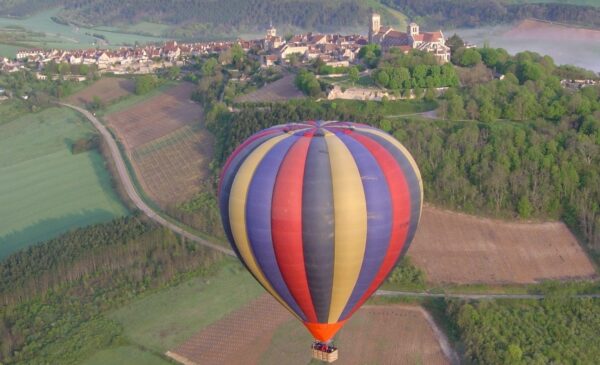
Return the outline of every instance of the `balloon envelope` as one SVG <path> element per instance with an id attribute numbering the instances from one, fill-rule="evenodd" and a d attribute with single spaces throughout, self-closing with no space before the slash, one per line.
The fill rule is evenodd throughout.
<path id="1" fill-rule="evenodd" d="M 319 341 L 329 341 L 344 323 L 379 287 L 408 248 L 415 234 L 420 217 L 423 199 L 421 178 L 416 163 L 406 149 L 388 133 L 365 125 L 345 122 L 307 122 L 276 126 L 254 134 L 234 151 L 224 166 L 219 183 L 219 203 L 225 232 L 237 256 L 263 287 L 300 320 Z"/>

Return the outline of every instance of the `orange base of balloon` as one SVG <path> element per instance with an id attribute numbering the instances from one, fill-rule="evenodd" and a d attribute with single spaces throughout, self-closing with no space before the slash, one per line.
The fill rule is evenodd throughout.
<path id="1" fill-rule="evenodd" d="M 312 351 L 312 357 L 315 359 L 323 361 L 328 363 L 332 363 L 338 359 L 338 351 L 337 349 L 331 352 L 327 352 L 319 350 L 313 348 Z"/>
<path id="2" fill-rule="evenodd" d="M 345 323 L 345 320 L 339 322 L 333 323 L 316 323 L 304 322 L 304 324 L 311 333 L 315 339 L 325 343 L 332 339 Z"/>

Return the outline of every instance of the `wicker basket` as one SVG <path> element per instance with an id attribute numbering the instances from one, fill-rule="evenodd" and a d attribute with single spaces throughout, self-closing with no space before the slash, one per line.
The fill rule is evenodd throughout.
<path id="1" fill-rule="evenodd" d="M 323 361 L 328 363 L 332 363 L 338 359 L 338 351 L 336 348 L 334 351 L 330 352 L 323 351 L 312 348 L 312 357 L 315 359 Z"/>

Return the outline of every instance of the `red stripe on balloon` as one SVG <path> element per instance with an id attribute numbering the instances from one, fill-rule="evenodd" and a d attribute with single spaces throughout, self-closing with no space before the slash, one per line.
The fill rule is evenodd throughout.
<path id="1" fill-rule="evenodd" d="M 350 133 L 349 135 L 362 144 L 368 149 L 375 158 L 382 170 L 387 182 L 389 188 L 392 205 L 392 229 L 388 249 L 378 272 L 369 287 L 351 311 L 345 318 L 349 318 L 377 289 L 393 268 L 399 257 L 406 241 L 410 220 L 410 191 L 404 174 L 400 166 L 392 154 L 377 142 L 363 135 L 356 133 Z"/>
<path id="2" fill-rule="evenodd" d="M 317 318 L 309 288 L 304 262 L 302 230 L 302 197 L 305 163 L 308 150 L 312 137 L 311 133 L 301 138 L 291 147 L 281 165 L 275 182 L 272 205 L 271 216 L 272 221 L 271 226 L 274 249 L 279 268 L 285 282 L 292 295 L 306 316 L 309 322 L 317 322 Z"/>

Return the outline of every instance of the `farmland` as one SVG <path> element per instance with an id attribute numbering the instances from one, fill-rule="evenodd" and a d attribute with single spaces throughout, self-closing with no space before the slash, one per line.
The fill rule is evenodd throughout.
<path id="1" fill-rule="evenodd" d="M 73 140 L 93 135 L 93 129 L 74 112 L 66 109 L 51 108 L 36 114 L 28 114 L 0 126 L 0 217 L 0 258 L 42 240 L 46 240 L 70 229 L 108 220 L 128 213 L 112 189 L 110 178 L 104 167 L 104 162 L 99 152 L 91 151 L 72 155 L 70 148 Z"/>
<path id="2" fill-rule="evenodd" d="M 116 130 L 126 148 L 132 150 L 146 143 L 165 136 L 179 128 L 199 120 L 202 114 L 202 108 L 189 99 L 194 85 L 190 83 L 183 83 L 168 90 L 163 94 L 134 105 L 122 111 L 108 114 L 106 118 L 110 126 Z"/>
<path id="3" fill-rule="evenodd" d="M 429 282 L 436 284 L 450 283 L 455 284 L 504 284 L 508 283 L 529 284 L 544 280 L 564 280 L 596 277 L 596 270 L 573 235 L 563 223 L 556 222 L 536 223 L 515 223 L 476 217 L 425 206 L 422 219 L 414 241 L 408 252 L 414 264 L 423 269 Z"/>
<path id="4" fill-rule="evenodd" d="M 263 290 L 245 270 L 238 263 L 230 262 L 221 268 L 217 274 L 209 279 L 198 277 L 182 283 L 177 286 L 163 290 L 157 292 L 133 302 L 109 314 L 110 318 L 118 321 L 124 327 L 126 336 L 132 341 L 144 347 L 161 353 L 185 341 L 198 331 L 262 294 Z"/>
<path id="5" fill-rule="evenodd" d="M 167 354 L 176 359 L 187 359 L 199 364 L 306 364 L 310 362 L 310 352 L 309 348 L 312 338 L 306 329 L 273 299 L 266 294 L 255 301 L 207 327 Z M 449 364 L 433 331 L 418 307 L 406 306 L 366 306 L 357 312 L 336 337 L 336 344 L 340 349 L 340 359 L 335 363 L 348 364 L 382 363 L 387 364 Z"/>
<path id="6" fill-rule="evenodd" d="M 92 101 L 97 96 L 102 102 L 104 104 L 112 103 L 133 93 L 135 88 L 135 84 L 133 80 L 127 79 L 109 77 L 105 77 L 86 88 L 67 98 L 66 102 L 78 105 L 83 106 Z"/>
<path id="7" fill-rule="evenodd" d="M 291 99 L 302 98 L 304 97 L 303 93 L 294 86 L 294 74 L 289 74 L 276 81 L 266 85 L 261 88 L 246 95 L 241 96 L 236 99 L 236 102 L 260 102 L 283 101 Z"/>
<path id="8" fill-rule="evenodd" d="M 107 122 L 115 130 L 131 159 L 137 176 L 144 190 L 155 201 L 163 206 L 188 200 L 198 192 L 200 186 L 209 173 L 208 167 L 211 159 L 213 146 L 212 137 L 198 122 L 202 119 L 202 108 L 189 99 L 194 85 L 187 83 L 182 83 L 165 91 L 165 92 L 118 111 L 106 115 Z"/>

